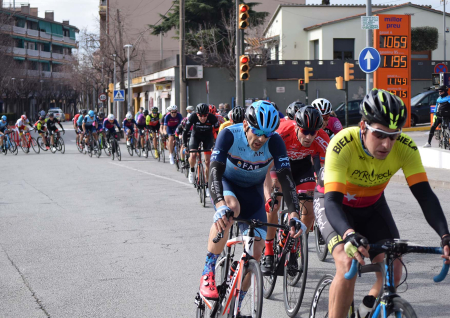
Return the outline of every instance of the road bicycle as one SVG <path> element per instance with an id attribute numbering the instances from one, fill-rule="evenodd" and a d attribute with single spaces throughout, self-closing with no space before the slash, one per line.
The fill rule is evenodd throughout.
<path id="1" fill-rule="evenodd" d="M 136 153 L 140 158 L 141 154 L 141 149 L 137 147 L 136 146 L 136 134 L 138 133 L 136 129 L 134 133 L 130 133 L 129 136 L 127 143 L 127 149 L 130 156 L 133 156 L 133 153 L 136 152 Z"/>
<path id="2" fill-rule="evenodd" d="M 182 171 L 184 168 L 184 173 L 186 178 L 188 178 L 189 173 L 190 169 L 189 158 L 190 158 L 189 145 L 189 138 L 185 146 L 185 160 L 183 168 L 182 166 Z"/>
<path id="3" fill-rule="evenodd" d="M 110 139 L 108 143 L 108 147 L 110 147 L 111 159 L 114 160 L 115 158 L 115 157 L 119 160 L 117 161 L 121 161 L 121 154 L 120 147 L 118 141 L 118 137 L 117 133 L 112 134 L 114 135 L 110 135 Z"/>
<path id="4" fill-rule="evenodd" d="M 263 297 L 262 274 L 259 264 L 253 257 L 253 248 L 255 240 L 260 239 L 256 234 L 260 226 L 269 226 L 289 231 L 288 226 L 284 225 L 266 223 L 255 220 L 247 220 L 239 218 L 234 218 L 234 221 L 245 223 L 249 225 L 248 230 L 241 236 L 233 237 L 233 228 L 235 224 L 232 225 L 229 232 L 229 238 L 226 244 L 226 248 L 217 261 L 215 269 L 216 284 L 219 295 L 219 299 L 215 301 L 204 298 L 198 292 L 195 298 L 195 303 L 197 306 L 196 318 L 217 317 L 261 317 L 262 313 Z M 236 244 L 243 244 L 243 252 L 241 256 L 238 260 L 234 260 L 234 252 L 232 250 Z M 247 292 L 239 309 L 239 303 L 240 293 L 247 288 Z M 212 241 L 216 243 L 223 238 L 223 232 L 220 232 Z"/>
<path id="5" fill-rule="evenodd" d="M 377 272 L 381 273 L 383 280 L 383 287 L 379 293 L 372 311 L 369 316 L 373 318 L 386 317 L 397 317 L 416 318 L 417 316 L 412 306 L 405 300 L 398 295 L 396 291 L 397 287 L 394 283 L 394 261 L 399 258 L 403 265 L 406 269 L 405 263 L 401 260 L 401 256 L 408 253 L 435 254 L 442 254 L 442 247 L 428 247 L 412 245 L 406 240 L 394 239 L 381 244 L 369 244 L 370 250 L 385 254 L 383 262 L 361 266 L 356 260 L 353 260 L 349 272 L 345 274 L 345 278 L 351 280 L 359 271 L 359 277 L 362 273 Z M 327 274 L 322 277 L 315 290 L 311 304 L 309 318 L 320 317 L 328 317 L 328 307 L 329 289 L 333 279 L 332 275 Z M 446 276 L 450 267 L 444 263 L 440 274 L 434 277 L 434 282 L 441 282 Z M 347 316 L 349 318 L 356 316 L 356 311 L 353 300 Z M 408 275 L 406 270 L 406 276 L 404 280 L 401 284 L 406 281 Z"/>
<path id="6" fill-rule="evenodd" d="M 102 150 L 107 156 L 111 156 L 110 148 L 107 142 L 105 135 L 105 131 L 102 129 L 101 129 L 98 134 L 98 145 L 99 149 L 97 154 L 99 158 L 100 154 L 101 156 Z"/>
<path id="7" fill-rule="evenodd" d="M 4 135 L 2 147 L 3 154 L 6 155 L 8 151 L 13 154 L 16 155 L 18 154 L 18 148 L 14 140 L 10 138 L 10 134 L 14 132 L 11 130 L 5 130 Z"/>
<path id="8" fill-rule="evenodd" d="M 195 172 L 195 176 L 194 187 L 196 188 L 200 198 L 200 203 L 203 204 L 203 207 L 206 207 L 206 186 L 205 175 L 201 153 L 207 151 L 211 151 L 209 150 L 202 150 L 200 144 L 199 149 L 195 150 L 190 150 L 191 153 L 197 153 L 197 157 L 196 159 L 197 163 Z"/>
<path id="9" fill-rule="evenodd" d="M 165 146 L 166 142 L 165 139 L 166 139 L 163 135 L 159 133 L 158 136 L 158 150 L 159 154 L 158 161 L 163 161 L 164 164 L 165 162 Z"/>
<path id="10" fill-rule="evenodd" d="M 295 240 L 289 237 L 289 231 L 283 231 L 278 229 L 274 239 L 273 247 L 274 249 L 274 263 L 273 270 L 269 273 L 263 276 L 264 280 L 264 298 L 269 299 L 273 292 L 278 276 L 283 276 L 283 295 L 285 311 L 290 318 L 296 315 L 302 303 L 306 284 L 308 265 L 308 231 L 305 231 L 300 237 Z M 288 210 L 280 210 L 278 214 L 278 223 L 287 227 L 288 221 Z M 313 197 L 309 196 L 305 193 L 298 193 L 298 198 L 301 203 L 300 210 L 302 211 L 302 205 L 307 201 L 312 201 Z M 276 203 L 277 197 L 284 195 L 275 187 L 271 195 L 272 202 Z M 273 205 L 270 210 L 273 211 Z"/>
<path id="11" fill-rule="evenodd" d="M 439 147 L 443 149 L 450 149 L 450 140 L 449 123 L 450 117 L 442 117 L 441 129 L 439 132 L 439 138 L 438 136 L 439 143 Z"/>
<path id="12" fill-rule="evenodd" d="M 60 151 L 63 155 L 65 152 L 65 144 L 63 139 L 59 134 L 52 130 L 51 130 L 49 134 L 50 136 L 46 137 L 49 139 L 47 139 L 50 144 L 51 140 L 50 135 L 55 135 L 53 139 L 54 139 L 53 145 L 50 146 L 50 149 L 52 153 L 56 153 L 56 151 Z M 63 134 L 65 134 L 65 130 L 62 130 Z"/>
<path id="13" fill-rule="evenodd" d="M 87 148 L 87 152 L 90 157 L 94 156 L 95 154 L 98 158 L 99 157 L 98 152 L 98 143 L 93 136 L 93 134 L 89 129 L 85 135 L 88 139 Z M 86 154 L 86 149 L 85 152 Z"/>
<path id="14" fill-rule="evenodd" d="M 174 141 L 173 158 L 175 167 L 178 172 L 180 169 L 181 161 L 179 155 L 180 143 L 178 138 L 176 137 L 175 136 Z"/>
<path id="15" fill-rule="evenodd" d="M 31 136 L 31 135 L 30 131 L 26 131 L 25 133 L 24 131 L 24 138 L 21 137 L 19 143 L 19 145 L 24 153 L 29 153 L 31 147 L 33 149 L 35 153 L 40 153 L 40 149 L 35 138 Z"/>

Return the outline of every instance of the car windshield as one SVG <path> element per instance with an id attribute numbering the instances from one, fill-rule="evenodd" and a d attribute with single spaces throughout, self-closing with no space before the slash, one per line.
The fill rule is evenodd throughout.
<path id="1" fill-rule="evenodd" d="M 429 93 L 427 92 L 422 92 L 411 98 L 411 105 L 415 105 L 424 97 Z"/>
<path id="2" fill-rule="evenodd" d="M 60 109 L 49 109 L 49 112 L 60 113 L 62 113 L 62 110 Z"/>
<path id="3" fill-rule="evenodd" d="M 336 111 L 338 111 L 342 110 L 344 106 L 344 102 L 341 103 L 337 106 Z"/>

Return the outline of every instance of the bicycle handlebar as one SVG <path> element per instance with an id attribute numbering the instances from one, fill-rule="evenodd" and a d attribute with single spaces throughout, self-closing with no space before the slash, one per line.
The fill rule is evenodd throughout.
<path id="1" fill-rule="evenodd" d="M 412 246 L 407 246 L 399 253 L 402 254 L 410 253 L 433 254 L 442 254 L 443 249 L 439 247 L 434 247 Z M 445 264 L 445 260 L 444 258 L 442 268 L 439 274 L 433 278 L 434 282 L 440 282 L 444 280 L 447 275 L 450 268 L 450 264 Z M 353 258 L 351 267 L 349 271 L 344 274 L 345 279 L 349 280 L 353 278 L 356 274 L 358 269 L 358 261 Z M 385 245 L 375 244 L 369 244 L 370 248 L 381 251 L 393 253 L 394 252 L 393 248 Z"/>

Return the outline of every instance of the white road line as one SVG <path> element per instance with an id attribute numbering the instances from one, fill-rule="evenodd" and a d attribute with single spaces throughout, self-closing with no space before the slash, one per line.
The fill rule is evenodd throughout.
<path id="1" fill-rule="evenodd" d="M 187 183 L 176 180 L 166 177 L 148 172 L 142 170 L 136 169 L 123 165 L 116 163 L 111 162 L 109 163 L 120 167 L 135 171 L 149 175 L 159 178 L 167 180 L 178 183 L 182 185 L 187 186 L 191 188 L 193 187 L 192 185 Z"/>

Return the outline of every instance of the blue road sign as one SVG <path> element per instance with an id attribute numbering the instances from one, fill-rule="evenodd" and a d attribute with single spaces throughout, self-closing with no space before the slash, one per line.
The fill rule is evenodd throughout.
<path id="1" fill-rule="evenodd" d="M 445 73 L 449 70 L 448 69 L 446 65 L 442 63 L 438 63 L 438 65 L 437 63 L 434 69 L 434 73 Z"/>
<path id="2" fill-rule="evenodd" d="M 125 90 L 114 90 L 114 101 L 125 101 Z"/>
<path id="3" fill-rule="evenodd" d="M 362 71 L 366 73 L 371 73 L 377 70 L 380 64 L 381 58 L 379 53 L 375 48 L 371 47 L 366 47 L 360 52 L 358 60 L 359 60 L 359 65 Z"/>

